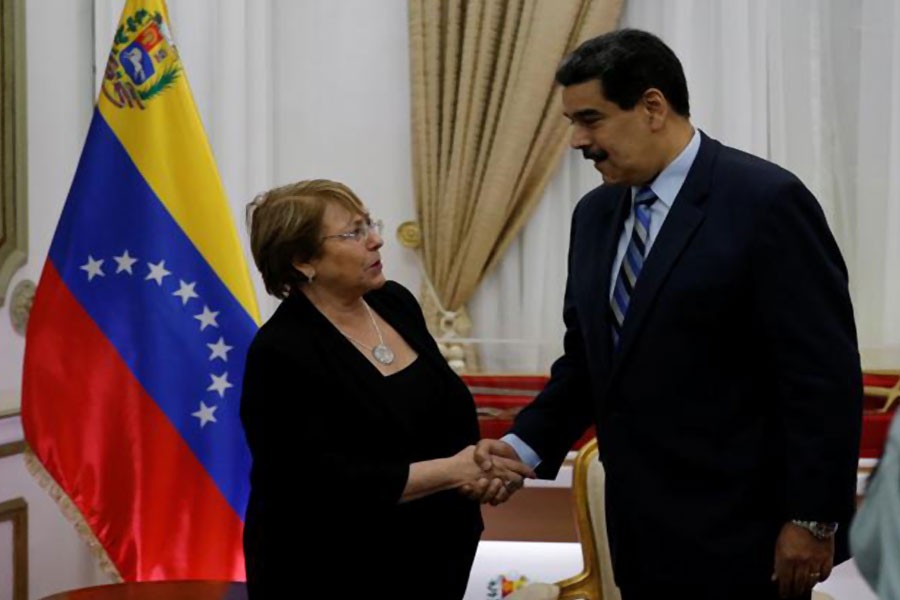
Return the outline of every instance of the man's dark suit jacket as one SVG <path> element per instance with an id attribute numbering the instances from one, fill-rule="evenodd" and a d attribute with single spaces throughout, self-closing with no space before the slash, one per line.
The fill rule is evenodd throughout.
<path id="1" fill-rule="evenodd" d="M 603 185 L 584 196 L 573 217 L 564 308 L 564 355 L 553 365 L 549 385 L 518 417 L 512 430 L 542 457 L 539 475 L 553 477 L 572 444 L 592 422 L 597 426 L 600 456 L 607 473 L 607 520 L 616 578 L 620 586 L 675 581 L 766 583 L 773 572 L 775 541 L 782 525 L 793 518 L 846 524 L 853 511 L 861 414 L 861 372 L 845 265 L 816 200 L 795 176 L 771 163 L 723 145 L 703 134 L 698 154 L 645 262 L 631 300 L 618 351 L 613 349 L 610 330 L 609 281 L 616 248 L 631 201 L 629 188 Z"/>
<path id="2" fill-rule="evenodd" d="M 449 456 L 478 440 L 479 434 L 474 402 L 467 388 L 448 365 L 428 331 L 418 303 L 406 288 L 390 282 L 364 298 L 406 341 L 435 376 L 425 394 L 413 389 L 401 398 L 374 366 L 299 292 L 287 298 L 257 334 L 249 349 L 240 410 L 253 460 L 250 501 L 247 509 L 244 539 L 248 578 L 252 598 L 355 596 L 385 592 L 393 598 L 419 598 L 424 584 L 434 585 L 434 598 L 461 598 L 482 527 L 479 505 L 451 490 L 402 504 L 398 503 L 413 462 Z"/>

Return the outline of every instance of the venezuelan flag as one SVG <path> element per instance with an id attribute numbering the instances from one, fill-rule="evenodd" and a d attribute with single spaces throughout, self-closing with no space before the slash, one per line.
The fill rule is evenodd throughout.
<path id="1" fill-rule="evenodd" d="M 126 581 L 173 579 L 243 579 L 242 522 L 249 491 L 250 456 L 239 419 L 239 401 L 246 350 L 259 323 L 258 311 L 234 224 L 169 26 L 166 7 L 161 0 L 128 0 L 120 20 L 85 146 L 40 280 L 26 338 L 22 417 L 34 469 L 88 528 L 117 573 Z"/>

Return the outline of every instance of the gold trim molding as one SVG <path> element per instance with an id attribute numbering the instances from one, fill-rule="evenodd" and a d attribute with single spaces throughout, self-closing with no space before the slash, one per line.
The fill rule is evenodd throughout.
<path id="1" fill-rule="evenodd" d="M 26 331 L 29 315 L 34 299 L 36 287 L 33 281 L 29 280 L 22 280 L 14 288 L 11 296 L 10 309 L 10 317 L 13 330 L 20 335 L 24 336 Z"/>
<path id="2" fill-rule="evenodd" d="M 26 446 L 24 440 L 17 441 L 3 444 L 0 444 L 0 459 L 24 453 Z"/>
<path id="3" fill-rule="evenodd" d="M 0 0 L 0 91 L 0 179 L 0 306 L 4 305 L 6 292 L 13 274 L 27 261 L 27 250 L 26 125 L 26 96 L 24 0 Z"/>
<path id="4" fill-rule="evenodd" d="M 421 245 L 421 230 L 417 222 L 413 221 L 407 221 L 399 224 L 397 231 L 397 239 L 403 246 L 412 249 L 418 249 Z"/>

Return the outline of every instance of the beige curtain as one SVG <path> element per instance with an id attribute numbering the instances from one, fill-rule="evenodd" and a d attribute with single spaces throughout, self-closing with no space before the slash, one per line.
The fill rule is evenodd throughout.
<path id="1" fill-rule="evenodd" d="M 450 312 L 464 315 L 463 306 L 529 217 L 566 145 L 567 126 L 554 76 L 558 61 L 582 41 L 614 28 L 618 20 L 623 0 L 409 0 L 414 184 L 424 270 L 437 298 L 424 300 L 431 325 L 435 325 L 434 299 Z M 467 327 L 451 327 L 460 335 Z"/>

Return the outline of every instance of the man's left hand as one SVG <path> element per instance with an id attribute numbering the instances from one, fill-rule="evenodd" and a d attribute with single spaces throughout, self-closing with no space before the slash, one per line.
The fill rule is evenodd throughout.
<path id="1" fill-rule="evenodd" d="M 780 597 L 787 598 L 800 595 L 808 591 L 819 582 L 824 581 L 829 577 L 833 566 L 834 552 L 834 537 L 820 540 L 807 530 L 795 524 L 788 522 L 783 526 L 776 542 L 773 580 L 778 582 Z"/>

